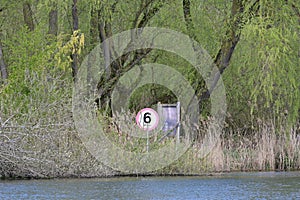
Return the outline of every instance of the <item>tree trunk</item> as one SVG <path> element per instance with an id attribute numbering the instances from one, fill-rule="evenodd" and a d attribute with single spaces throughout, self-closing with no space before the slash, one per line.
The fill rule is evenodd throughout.
<path id="1" fill-rule="evenodd" d="M 90 23 L 89 38 L 88 43 L 89 41 L 88 47 L 88 51 L 92 51 L 97 44 L 98 46 L 100 39 L 99 41 L 98 25 L 98 11 L 93 7 L 92 6 L 90 13 Z M 92 73 L 90 69 L 90 67 L 91 65 L 89 61 L 87 72 L 87 79 L 89 84 L 92 79 Z M 89 56 L 88 58 L 90 59 Z"/>
<path id="2" fill-rule="evenodd" d="M 104 76 L 101 77 L 97 85 L 99 97 L 96 101 L 100 108 L 104 108 L 106 105 L 110 106 L 111 101 L 111 94 L 116 84 L 121 76 L 129 70 L 131 69 L 150 53 L 152 49 L 148 49 L 142 50 L 139 49 L 123 55 L 118 58 L 113 58 L 114 47 L 110 43 L 110 41 L 104 41 L 112 36 L 112 32 L 111 21 L 110 16 L 106 16 L 107 20 L 101 15 L 102 11 L 98 9 L 98 31 L 100 39 L 103 45 L 103 52 L 105 61 L 106 69 Z M 140 7 L 135 16 L 136 16 L 132 24 L 132 28 L 141 28 L 146 27 L 148 23 L 159 11 L 162 8 L 163 4 L 153 5 L 154 0 L 150 0 L 148 1 L 141 1 Z M 116 5 L 118 1 L 117 1 L 109 8 L 113 13 Z M 135 41 L 133 40 L 126 46 L 130 47 Z"/>
<path id="3" fill-rule="evenodd" d="M 5 83 L 8 77 L 7 67 L 4 60 L 2 46 L 2 45 L 0 41 L 0 66 L 1 74 L 1 78 L 3 81 Z"/>
<path id="4" fill-rule="evenodd" d="M 58 32 L 58 15 L 57 4 L 58 3 L 54 2 L 51 10 L 49 13 L 49 28 L 48 32 L 49 34 L 57 36 Z"/>
<path id="5" fill-rule="evenodd" d="M 77 0 L 73 0 L 72 11 L 73 27 L 73 31 L 77 31 L 79 27 L 78 13 L 77 8 Z M 78 71 L 78 55 L 76 51 L 75 52 L 71 54 L 72 64 L 71 62 L 72 72 L 72 76 L 75 82 Z"/>
<path id="6" fill-rule="evenodd" d="M 93 7 L 91 8 L 90 17 L 91 15 L 90 24 L 90 28 L 89 32 L 90 36 L 89 43 L 89 50 L 91 50 L 97 45 L 100 40 L 99 40 L 98 23 L 99 20 L 98 15 L 98 10 L 97 10 Z"/>
<path id="7" fill-rule="evenodd" d="M 197 41 L 194 31 L 194 28 L 192 20 L 190 5 L 190 0 L 183 0 L 183 11 L 185 23 L 186 27 L 190 37 L 195 40 Z"/>
<path id="8" fill-rule="evenodd" d="M 215 75 L 213 82 L 206 91 L 196 94 L 199 98 L 200 102 L 206 99 L 208 99 L 215 88 L 222 74 L 229 65 L 232 56 L 234 52 L 235 48 L 239 41 L 242 28 L 245 20 L 244 17 L 244 9 L 243 0 L 233 0 L 231 10 L 230 22 L 228 25 L 228 29 L 225 35 L 224 39 L 221 44 L 221 46 L 214 61 L 215 65 L 218 67 L 219 71 Z M 183 0 L 183 12 L 186 26 L 189 33 L 191 33 L 190 37 L 195 40 L 196 40 L 193 30 L 193 26 L 190 9 L 190 0 Z M 250 7 L 253 8 L 255 4 L 257 4 L 259 0 L 255 0 Z"/>
<path id="9" fill-rule="evenodd" d="M 79 26 L 78 14 L 77 5 L 77 0 L 73 0 L 72 11 L 73 27 L 73 31 L 74 31 L 78 30 Z"/>
<path id="10" fill-rule="evenodd" d="M 221 76 L 225 70 L 229 65 L 232 56 L 236 46 L 238 44 L 240 37 L 242 24 L 243 22 L 243 16 L 242 14 L 244 10 L 244 7 L 242 1 L 244 0 L 233 0 L 231 11 L 231 18 L 229 26 L 229 29 L 227 30 L 225 38 L 222 43 L 220 48 L 214 61 L 219 70 L 220 71 L 215 74 L 214 80 L 212 84 L 208 90 L 202 94 L 200 99 L 201 101 L 201 98 L 208 98 L 215 88 Z"/>
<path id="11" fill-rule="evenodd" d="M 109 37 L 107 37 L 107 33 L 105 28 L 105 24 L 103 22 L 99 22 L 99 23 L 98 27 L 101 40 L 101 41 L 103 45 L 103 49 L 105 65 L 106 78 L 109 79 L 111 75 L 111 69 L 110 62 L 111 58 L 110 45 L 108 40 L 105 40 Z"/>
<path id="12" fill-rule="evenodd" d="M 30 31 L 33 31 L 35 27 L 34 26 L 33 14 L 29 1 L 28 3 L 27 1 L 23 3 L 23 13 L 24 21 L 26 25 Z"/>

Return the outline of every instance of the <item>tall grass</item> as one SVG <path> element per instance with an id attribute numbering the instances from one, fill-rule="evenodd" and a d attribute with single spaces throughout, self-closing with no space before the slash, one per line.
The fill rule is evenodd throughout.
<path id="1" fill-rule="evenodd" d="M 201 159 L 197 159 L 198 154 L 197 150 L 200 142 L 196 142 L 187 154 L 189 156 L 184 156 L 172 167 L 178 167 L 183 169 L 183 173 L 198 174 L 198 173 L 215 172 L 246 171 L 265 171 L 300 170 L 300 142 L 299 125 L 293 127 L 288 131 L 285 129 L 276 129 L 274 124 L 269 123 L 267 124 L 260 124 L 257 130 L 247 129 L 225 129 L 221 135 L 217 140 L 216 144 L 210 153 L 205 157 Z M 184 163 L 189 165 L 189 167 L 181 165 L 180 163 Z"/>
<path id="2" fill-rule="evenodd" d="M 98 177 L 120 175 L 120 173 L 106 167 L 94 158 L 86 149 L 78 137 L 71 118 L 63 120 L 54 124 L 19 124 L 11 119 L 4 124 L 2 117 L 0 140 L 0 173 L 2 177 L 34 177 L 38 178 L 59 177 Z M 283 129 L 279 133 L 272 124 L 261 124 L 259 128 L 255 131 L 251 130 L 235 130 L 225 129 L 220 137 L 213 138 L 216 142 L 211 151 L 205 157 L 200 151 L 202 143 L 199 139 L 189 148 L 187 152 L 171 165 L 150 174 L 159 175 L 163 174 L 168 175 L 180 174 L 187 175 L 219 172 L 242 171 L 300 170 L 300 141 L 299 134 L 296 127 L 291 128 L 288 133 Z M 145 151 L 142 139 L 136 140 L 123 133 L 111 132 L 116 135 L 110 137 L 115 142 L 119 142 L 121 147 L 136 151 Z M 155 146 L 155 148 L 160 148 L 160 146 Z M 168 138 L 165 142 L 172 139 Z"/>
<path id="3" fill-rule="evenodd" d="M 71 99 L 72 83 L 62 78 L 49 78 L 43 81 L 31 77 L 26 83 L 31 90 L 24 95 L 17 92 L 5 93 L 3 87 L 1 93 L 0 111 L 0 177 L 34 177 L 38 178 L 59 177 L 90 177 L 111 176 L 125 174 L 110 169 L 94 158 L 82 143 L 76 131 L 71 110 L 72 104 Z M 209 133 L 200 128 L 207 123 L 203 121 L 199 126 L 194 142 L 187 152 L 171 165 L 150 174 L 186 174 L 198 174 L 214 172 L 277 170 L 300 170 L 300 129 L 298 124 L 290 128 L 281 128 L 273 122 L 260 122 L 255 129 L 237 128 L 227 127 L 219 134 Z M 128 125 L 109 118 L 107 132 L 109 138 L 127 150 L 139 152 L 145 152 L 145 139 L 137 139 L 125 133 L 132 131 Z M 206 134 L 208 141 L 215 141 L 215 144 L 208 154 L 203 155 L 203 142 Z M 173 140 L 168 137 L 164 142 L 151 147 L 159 148 Z M 154 136 L 150 141 L 155 143 L 160 137 Z M 117 123 L 123 127 L 121 132 Z"/>

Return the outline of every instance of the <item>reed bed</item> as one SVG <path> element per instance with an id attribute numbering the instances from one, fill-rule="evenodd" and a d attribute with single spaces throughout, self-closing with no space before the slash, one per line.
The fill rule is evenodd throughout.
<path id="1" fill-rule="evenodd" d="M 123 175 L 130 175 L 112 169 L 102 164 L 100 160 L 95 159 L 85 147 L 82 143 L 77 133 L 71 115 L 70 110 L 56 119 L 41 120 L 37 123 L 32 124 L 26 123 L 19 124 L 14 116 L 7 118 L 1 118 L 0 131 L 0 176 L 3 178 L 27 178 L 78 177 L 103 177 Z M 280 129 L 272 123 L 261 123 L 254 129 L 235 129 L 227 127 L 223 129 L 222 133 L 218 134 L 209 133 L 209 140 L 215 140 L 214 145 L 205 156 L 201 150 L 201 146 L 203 141 L 203 137 L 197 137 L 187 151 L 177 160 L 172 164 L 162 169 L 142 175 L 195 175 L 220 172 L 245 171 L 265 171 L 300 170 L 300 133 L 298 124 L 288 129 L 284 128 Z M 145 151 L 145 145 L 139 145 L 145 141 L 137 140 L 126 135 L 126 131 L 121 133 L 116 130 L 115 123 L 110 123 L 108 130 L 110 135 L 110 139 L 120 143 L 121 147 L 134 151 Z M 166 138 L 165 143 L 172 142 L 173 138 Z M 201 135 L 201 127 L 196 135 Z M 155 148 L 160 148 L 162 145 L 156 145 Z M 58 108 L 57 113 L 63 110 Z"/>

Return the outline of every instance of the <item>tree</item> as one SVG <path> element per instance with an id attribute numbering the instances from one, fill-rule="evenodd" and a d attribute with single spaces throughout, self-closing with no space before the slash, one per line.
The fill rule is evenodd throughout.
<path id="1" fill-rule="evenodd" d="M 73 30 L 73 35 L 75 32 L 75 36 L 77 36 L 76 32 L 78 31 L 79 26 L 79 22 L 77 6 L 77 0 L 73 0 L 72 8 L 72 12 Z M 75 48 L 71 55 L 72 63 L 71 61 L 72 75 L 74 80 L 76 80 L 76 78 L 78 71 L 78 56 L 77 47 L 75 47 Z"/>
<path id="2" fill-rule="evenodd" d="M 24 21 L 26 25 L 30 31 L 33 31 L 35 27 L 34 23 L 33 12 L 31 8 L 31 6 L 29 2 L 27 1 L 26 0 L 23 4 L 23 13 Z"/>
<path id="3" fill-rule="evenodd" d="M 0 65 L 1 77 L 4 83 L 5 83 L 8 78 L 7 66 L 6 65 L 4 59 L 3 52 L 2 48 L 3 50 L 2 45 L 0 41 Z"/>
<path id="4" fill-rule="evenodd" d="M 215 65 L 218 67 L 219 71 L 215 76 L 214 81 L 210 87 L 205 91 L 198 95 L 200 98 L 200 102 L 205 99 L 209 98 L 210 94 L 212 93 L 225 69 L 229 66 L 231 58 L 238 43 L 240 39 L 242 29 L 248 19 L 244 19 L 248 17 L 250 18 L 251 14 L 256 12 L 255 7 L 258 2 L 258 0 L 251 3 L 248 7 L 251 7 L 247 10 L 245 10 L 245 6 L 242 0 L 233 0 L 231 7 L 231 12 L 230 17 L 228 21 L 227 27 L 228 27 L 224 36 L 222 36 L 222 42 L 217 54 L 214 60 Z M 183 10 L 186 27 L 191 38 L 197 41 L 197 37 L 196 37 L 193 23 L 191 13 L 191 4 L 190 0 L 183 0 Z"/>
<path id="5" fill-rule="evenodd" d="M 121 76 L 136 65 L 145 62 L 156 62 L 173 66 L 184 74 L 194 88 L 200 101 L 207 101 L 221 75 L 226 85 L 229 107 L 230 111 L 239 116 L 236 112 L 241 113 L 249 113 L 243 118 L 252 119 L 257 115 L 264 116 L 283 113 L 286 109 L 289 116 L 296 116 L 294 112 L 299 110 L 299 91 L 299 79 L 296 75 L 299 71 L 299 2 L 295 0 L 281 0 L 277 3 L 260 0 L 247 1 L 243 0 L 224 1 L 180 0 L 176 1 L 160 0 L 147 0 L 126 2 L 105 0 L 81 1 L 76 0 L 68 1 L 46 0 L 33 5 L 32 1 L 28 0 L 20 4 L 7 1 L 1 6 L 1 14 L 5 13 L 1 28 L 4 32 L 1 36 L 2 50 L 5 54 L 5 62 L 0 66 L 9 66 L 9 74 L 24 74 L 25 60 L 19 61 L 21 53 L 12 47 L 18 46 L 20 35 L 28 38 L 38 33 L 25 33 L 21 27 L 26 26 L 30 32 L 38 32 L 42 35 L 57 35 L 56 39 L 46 42 L 50 46 L 56 46 L 56 50 L 52 54 L 56 54 L 55 59 L 64 61 L 53 65 L 71 74 L 74 80 L 78 71 L 81 59 L 100 41 L 104 44 L 103 49 L 106 66 L 106 71 L 97 83 L 99 105 L 103 108 L 110 100 L 111 92 Z M 181 60 L 167 53 L 152 49 L 136 50 L 125 54 L 118 58 L 114 58 L 114 46 L 105 40 L 117 33 L 134 28 L 141 28 L 148 26 L 157 26 L 171 28 L 185 33 L 202 45 L 212 56 L 219 70 L 215 75 L 215 82 L 207 89 L 201 77 Z M 85 48 L 82 52 L 84 35 L 87 35 Z M 15 14 L 24 11 L 21 17 Z M 71 35 L 64 34 L 72 31 Z M 134 33 L 138 38 L 138 33 Z M 9 52 L 14 52 L 15 56 Z"/>
<path id="6" fill-rule="evenodd" d="M 53 1 L 55 2 L 50 2 L 52 3 L 50 12 L 49 13 L 49 26 L 48 33 L 52 35 L 57 36 L 58 32 L 58 17 L 57 2 Z"/>
<path id="7" fill-rule="evenodd" d="M 214 83 L 205 91 L 197 94 L 201 101 L 209 97 L 222 74 L 227 83 L 231 82 L 227 88 L 228 96 L 232 98 L 234 94 L 239 94 L 239 99 L 230 102 L 235 102 L 244 99 L 243 106 L 239 104 L 234 105 L 245 112 L 245 108 L 251 116 L 251 120 L 255 116 L 261 118 L 278 118 L 278 122 L 282 120 L 282 113 L 289 112 L 288 118 L 295 121 L 299 107 L 299 92 L 294 90 L 299 87 L 296 74 L 298 70 L 297 65 L 299 65 L 299 57 L 294 53 L 287 54 L 288 51 L 299 49 L 295 48 L 298 45 L 292 45 L 291 40 L 295 44 L 299 44 L 299 39 L 296 39 L 294 32 L 299 32 L 299 21 L 297 26 L 295 19 L 299 20 L 298 3 L 295 1 L 280 1 L 276 3 L 259 0 L 251 1 L 233 0 L 231 4 L 231 13 L 224 19 L 225 29 L 224 35 L 220 34 L 220 46 L 215 55 L 214 62 L 219 69 L 215 76 Z M 191 11 L 191 0 L 183 0 L 183 14 L 187 31 L 191 38 L 198 41 L 197 32 L 201 29 L 194 25 L 195 19 Z M 242 75 L 249 77 L 246 79 L 233 80 Z M 242 60 L 233 54 L 237 51 Z M 281 82 L 286 79 L 290 82 Z M 230 65 L 231 69 L 227 70 Z M 224 77 L 225 70 L 227 72 Z"/>
<path id="8" fill-rule="evenodd" d="M 119 58 L 114 59 L 113 56 L 114 48 L 111 44 L 106 41 L 106 39 L 112 36 L 112 14 L 114 14 L 115 9 L 117 5 L 118 1 L 115 1 L 105 4 L 100 8 L 98 10 L 98 28 L 100 40 L 103 44 L 103 49 L 105 60 L 106 72 L 101 78 L 97 85 L 98 90 L 99 94 L 99 99 L 96 99 L 97 104 L 102 108 L 106 105 L 110 105 L 110 97 L 115 85 L 120 77 L 129 70 L 137 64 L 138 64 L 150 53 L 152 49 L 135 50 L 132 52 L 127 53 Z M 134 16 L 130 29 L 139 28 L 145 27 L 148 23 L 159 11 L 163 5 L 164 0 L 144 0 L 140 2 L 140 3 L 138 8 L 133 16 Z M 135 41 L 130 41 L 132 43 Z M 127 44 L 129 46 L 132 44 Z M 102 14 L 106 13 L 106 15 Z"/>

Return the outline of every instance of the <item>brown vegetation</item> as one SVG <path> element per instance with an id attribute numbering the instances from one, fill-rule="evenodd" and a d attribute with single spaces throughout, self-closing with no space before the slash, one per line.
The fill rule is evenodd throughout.
<path id="1" fill-rule="evenodd" d="M 120 173 L 112 170 L 104 166 L 89 153 L 81 142 L 76 132 L 70 113 L 68 113 L 60 118 L 61 123 L 35 124 L 31 124 L 21 125 L 15 122 L 13 117 L 6 119 L 1 118 L 0 137 L 0 173 L 1 177 L 29 177 L 40 178 L 63 177 L 102 177 L 120 175 Z M 200 151 L 201 145 L 201 139 L 197 139 L 193 146 L 177 161 L 170 166 L 153 173 L 166 175 L 183 174 L 187 175 L 220 172 L 241 171 L 300 170 L 300 145 L 299 126 L 291 128 L 289 132 L 284 129 L 278 131 L 272 123 L 269 124 L 260 124 L 256 130 L 250 129 L 245 129 L 233 130 L 226 127 L 220 137 L 216 137 L 211 134 L 210 139 L 216 140 L 216 144 L 210 153 L 203 157 Z M 123 134 L 110 133 L 114 134 L 120 143 L 136 144 L 131 138 L 122 139 L 121 137 L 127 137 Z"/>

